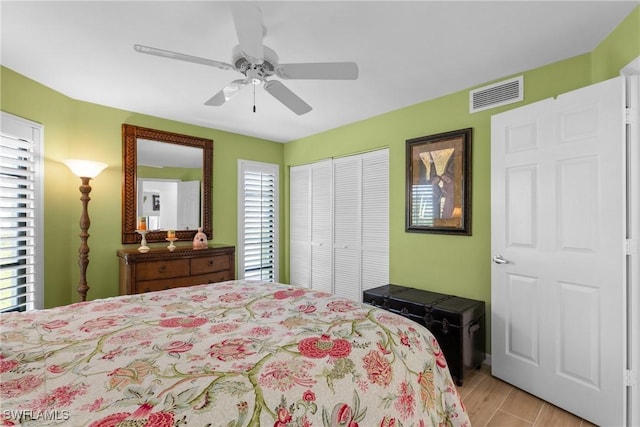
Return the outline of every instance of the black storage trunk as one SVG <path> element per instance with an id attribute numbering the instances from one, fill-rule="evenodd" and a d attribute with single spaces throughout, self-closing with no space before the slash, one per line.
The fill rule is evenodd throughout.
<path id="1" fill-rule="evenodd" d="M 404 316 L 424 325 L 425 319 L 429 317 L 433 306 L 437 303 L 450 297 L 449 295 L 410 288 L 397 285 L 390 284 L 364 291 L 364 302 Z"/>
<path id="2" fill-rule="evenodd" d="M 485 302 L 450 295 L 389 284 L 363 292 L 363 301 L 367 303 L 404 316 L 428 328 L 438 341 L 446 358 L 449 369 L 457 385 L 462 386 L 465 370 L 479 367 L 485 356 Z"/>

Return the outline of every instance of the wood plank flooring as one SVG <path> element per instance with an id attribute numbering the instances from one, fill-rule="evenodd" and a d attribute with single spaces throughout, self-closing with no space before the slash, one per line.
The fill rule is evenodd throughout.
<path id="1" fill-rule="evenodd" d="M 481 369 L 470 372 L 464 379 L 463 386 L 458 388 L 470 418 L 473 427 L 594 427 L 593 424 L 544 401 L 504 382 L 490 375 L 490 367 L 483 365 Z"/>

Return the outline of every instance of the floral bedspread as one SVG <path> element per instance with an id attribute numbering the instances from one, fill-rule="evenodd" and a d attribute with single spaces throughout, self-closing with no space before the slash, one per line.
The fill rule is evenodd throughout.
<path id="1" fill-rule="evenodd" d="M 350 426 L 467 426 L 471 425 L 436 340 L 425 328 L 400 316 L 369 306 L 315 291 L 262 282 L 236 281 L 110 298 L 39 311 L 0 314 L 0 425 L 139 426 L 227 426 Z"/>

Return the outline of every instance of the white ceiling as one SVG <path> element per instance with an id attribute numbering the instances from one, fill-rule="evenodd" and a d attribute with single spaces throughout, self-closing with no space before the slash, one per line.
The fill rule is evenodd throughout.
<path id="1" fill-rule="evenodd" d="M 66 1 L 0 1 L 1 24 L 1 64 L 74 99 L 280 142 L 287 142 L 561 60 L 592 51 L 640 2 L 636 1 L 503 1 L 495 2 L 473 1 L 365 1 L 343 2 L 336 1 L 254 2 L 261 8 L 267 33 L 263 42 L 278 53 L 281 63 L 353 61 L 359 65 L 359 79 L 354 81 L 282 80 L 284 84 L 314 108 L 310 113 L 298 117 L 258 86 L 255 94 L 257 113 L 252 113 L 253 93 L 249 87 L 221 107 L 204 106 L 204 102 L 231 81 L 242 77 L 238 72 L 135 53 L 132 45 L 141 44 L 231 63 L 231 50 L 238 42 L 228 2 L 212 1 Z"/>

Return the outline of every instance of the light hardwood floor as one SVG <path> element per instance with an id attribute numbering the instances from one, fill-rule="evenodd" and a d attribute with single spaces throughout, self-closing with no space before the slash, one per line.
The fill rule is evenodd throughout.
<path id="1" fill-rule="evenodd" d="M 463 386 L 458 388 L 470 418 L 473 427 L 594 427 L 593 424 L 537 398 L 490 375 L 490 367 L 484 365 L 481 369 L 470 372 L 464 379 Z"/>

